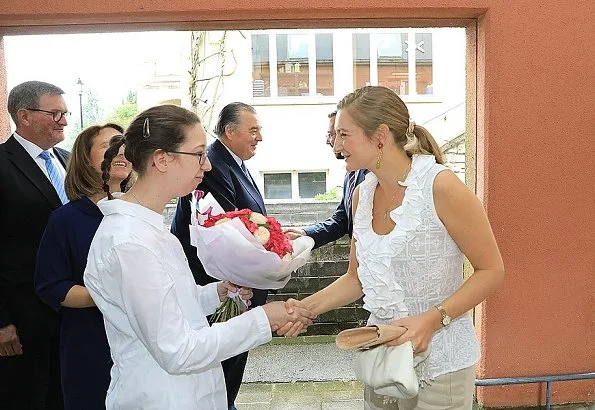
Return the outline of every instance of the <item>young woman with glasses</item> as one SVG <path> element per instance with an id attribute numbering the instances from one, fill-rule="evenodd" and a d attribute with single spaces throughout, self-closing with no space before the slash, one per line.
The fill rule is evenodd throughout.
<path id="1" fill-rule="evenodd" d="M 310 324 L 313 316 L 303 308 L 289 314 L 281 301 L 252 309 L 233 319 L 209 327 L 206 316 L 214 312 L 233 285 L 220 282 L 202 286 L 196 286 L 179 240 L 164 226 L 163 212 L 166 205 L 174 198 L 186 195 L 194 190 L 212 166 L 205 155 L 206 135 L 196 114 L 179 107 L 165 105 L 148 109 L 135 118 L 125 133 L 125 141 L 113 141 L 105 156 L 103 171 L 105 187 L 109 191 L 109 171 L 113 156 L 125 142 L 125 157 L 131 162 L 139 177 L 130 190 L 119 199 L 101 201 L 98 205 L 104 217 L 92 243 L 84 279 L 93 299 L 103 314 L 114 363 L 106 404 L 108 409 L 227 409 L 227 400 L 221 361 L 269 341 L 271 337 L 271 330 L 287 323 L 301 321 L 301 326 Z M 240 294 L 248 300 L 253 292 L 245 288 Z"/>

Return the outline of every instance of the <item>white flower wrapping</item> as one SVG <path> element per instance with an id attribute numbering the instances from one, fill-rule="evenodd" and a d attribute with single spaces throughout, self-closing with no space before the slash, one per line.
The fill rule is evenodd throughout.
<path id="1" fill-rule="evenodd" d="M 307 262 L 314 244 L 314 240 L 306 235 L 292 241 L 293 251 L 291 259 L 283 260 L 273 252 L 267 251 L 237 217 L 226 222 L 207 228 L 200 225 L 207 217 L 202 215 L 197 216 L 196 209 L 203 215 L 211 207 L 211 215 L 218 215 L 225 212 L 210 193 L 197 202 L 193 194 L 191 206 L 192 212 L 190 231 L 191 244 L 197 248 L 197 255 L 208 275 L 219 280 L 226 280 L 239 286 L 260 289 L 280 289 L 284 287 L 291 277 L 291 273 Z"/>

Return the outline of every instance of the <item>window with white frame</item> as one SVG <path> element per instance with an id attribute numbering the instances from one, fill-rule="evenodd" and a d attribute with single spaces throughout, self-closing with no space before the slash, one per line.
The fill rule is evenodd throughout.
<path id="1" fill-rule="evenodd" d="M 251 34 L 252 52 L 252 79 L 253 97 L 297 97 L 320 96 L 334 96 L 334 90 L 333 33 L 319 33 L 298 31 L 285 33 Z"/>
<path id="2" fill-rule="evenodd" d="M 299 198 L 314 198 L 316 195 L 326 193 L 326 172 L 298 172 L 298 178 Z"/>
<path id="3" fill-rule="evenodd" d="M 292 185 L 291 181 L 292 173 L 264 173 L 264 195 L 265 199 L 292 199 Z"/>
<path id="4" fill-rule="evenodd" d="M 300 171 L 294 171 L 290 172 L 263 173 L 264 187 L 264 199 L 313 199 L 316 195 L 325 193 L 327 189 L 327 173 L 324 171 L 314 171 L 310 172 Z"/>
<path id="5" fill-rule="evenodd" d="M 392 30 L 371 30 L 346 31 L 351 34 L 351 41 L 336 41 L 334 36 L 342 30 L 328 31 L 312 31 L 294 30 L 279 32 L 261 31 L 251 35 L 252 53 L 252 81 L 253 97 L 322 97 L 335 95 L 334 80 L 338 70 L 349 77 L 352 69 L 353 89 L 368 85 L 381 85 L 392 89 L 400 95 L 433 95 L 433 85 L 432 33 L 418 32 L 412 29 Z M 342 55 L 347 53 L 351 55 L 351 64 L 342 64 L 335 67 L 333 55 L 338 53 Z"/>
<path id="6" fill-rule="evenodd" d="M 353 58 L 353 87 L 357 88 L 367 85 L 375 85 L 384 86 L 391 89 L 400 95 L 433 95 L 432 60 L 432 33 L 404 32 L 364 32 L 352 34 Z"/>

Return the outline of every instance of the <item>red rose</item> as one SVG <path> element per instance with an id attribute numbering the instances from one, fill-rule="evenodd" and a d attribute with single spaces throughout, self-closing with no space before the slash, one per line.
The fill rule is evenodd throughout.
<path id="1" fill-rule="evenodd" d="M 281 258 L 293 252 L 290 241 L 284 236 L 280 223 L 274 218 L 269 216 L 264 217 L 260 214 L 247 209 L 241 210 L 230 211 L 219 215 L 208 215 L 208 218 L 204 221 L 203 226 L 207 228 L 214 226 L 223 219 L 227 220 L 235 218 L 239 218 L 245 226 L 255 237 L 258 231 L 257 239 L 263 242 L 267 240 L 261 228 L 265 228 L 270 235 L 267 242 L 263 246 L 268 251 L 274 252 Z M 265 221 L 267 223 L 259 223 Z"/>

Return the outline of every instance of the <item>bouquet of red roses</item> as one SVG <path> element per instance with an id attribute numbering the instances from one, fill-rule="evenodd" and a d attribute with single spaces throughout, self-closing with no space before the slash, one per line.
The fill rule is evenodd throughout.
<path id="1" fill-rule="evenodd" d="M 306 263 L 309 258 L 314 242 L 312 238 L 304 236 L 291 241 L 284 236 L 280 224 L 275 219 L 247 209 L 225 212 L 210 193 L 204 199 L 201 191 L 195 191 L 192 202 L 192 223 L 190 227 L 191 244 L 197 248 L 197 254 L 208 275 L 220 280 L 226 280 L 239 286 L 261 289 L 279 289 L 285 286 L 291 277 L 291 273 Z M 239 314 L 246 309 L 238 295 L 228 295 L 232 296 L 221 305 L 211 320 L 216 321 L 224 321 Z"/>
<path id="2" fill-rule="evenodd" d="M 268 251 L 273 252 L 281 258 L 285 260 L 290 260 L 293 249 L 289 239 L 283 234 L 281 226 L 275 218 L 263 215 L 248 209 L 241 209 L 243 210 L 231 211 L 216 215 L 209 214 L 202 224 L 206 229 L 229 221 L 234 218 L 239 218 L 244 225 L 257 240 Z"/>

